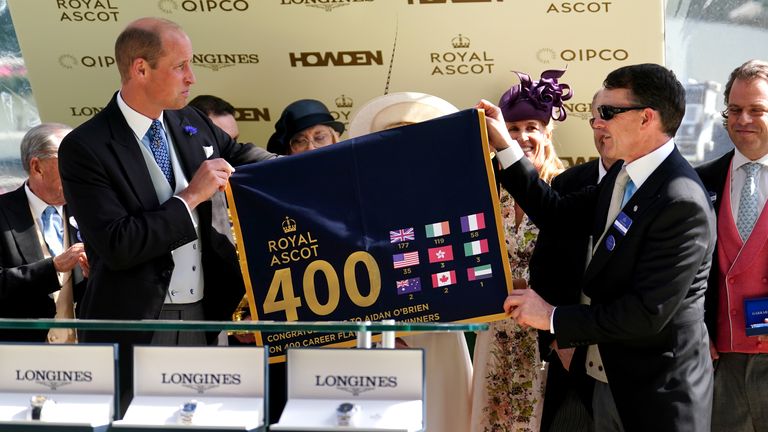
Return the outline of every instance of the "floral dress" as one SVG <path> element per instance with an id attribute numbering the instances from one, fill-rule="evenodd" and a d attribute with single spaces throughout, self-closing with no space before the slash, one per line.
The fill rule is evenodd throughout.
<path id="1" fill-rule="evenodd" d="M 545 371 L 541 367 L 537 341 L 537 331 L 531 327 L 523 328 L 510 319 L 490 323 L 488 331 L 478 333 L 474 353 L 473 403 L 472 412 L 472 432 L 539 432 L 542 409 Z M 538 234 L 538 228 L 524 215 L 519 226 L 515 230 L 515 210 L 514 199 L 503 189 L 500 197 L 506 244 L 513 279 L 529 279 L 528 267 Z"/>

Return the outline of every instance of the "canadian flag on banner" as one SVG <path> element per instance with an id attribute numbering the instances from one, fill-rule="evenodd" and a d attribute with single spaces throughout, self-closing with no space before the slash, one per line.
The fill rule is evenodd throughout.
<path id="1" fill-rule="evenodd" d="M 451 270 L 450 271 L 442 272 L 436 274 L 432 274 L 433 289 L 434 288 L 455 284 L 456 282 L 456 278 L 455 271 Z"/>

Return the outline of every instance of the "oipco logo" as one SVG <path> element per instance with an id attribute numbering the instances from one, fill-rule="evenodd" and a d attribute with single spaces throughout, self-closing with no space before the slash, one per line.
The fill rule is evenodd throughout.
<path id="1" fill-rule="evenodd" d="M 408 4 L 427 4 L 431 5 L 438 4 L 459 3 L 463 4 L 470 3 L 491 3 L 493 0 L 407 0 Z M 501 2 L 504 0 L 495 0 L 497 2 Z"/>
<path id="2" fill-rule="evenodd" d="M 546 13 L 608 13 L 612 2 L 597 2 L 594 1 L 590 2 L 562 2 L 558 3 L 554 2 L 550 3 L 547 9 Z"/>
<path id="3" fill-rule="evenodd" d="M 240 65 L 255 64 L 259 63 L 259 59 L 258 54 L 252 53 L 204 53 L 200 54 L 194 54 L 192 60 L 193 65 L 217 71 L 221 69 Z"/>
<path id="4" fill-rule="evenodd" d="M 265 121 L 269 122 L 271 119 L 269 108 L 263 107 L 262 108 L 252 107 L 242 108 L 244 107 L 235 107 L 235 117 L 236 121 Z"/>
<path id="5" fill-rule="evenodd" d="M 109 68 L 115 64 L 115 57 L 108 55 L 88 55 L 77 57 L 70 54 L 63 54 L 58 57 L 58 62 L 61 67 L 67 69 L 74 69 L 77 67 L 82 67 L 94 69 L 101 68 Z"/>
<path id="6" fill-rule="evenodd" d="M 629 54 L 627 50 L 619 48 L 618 49 L 604 48 L 595 48 L 565 49 L 558 52 L 550 48 L 543 48 L 537 51 L 536 56 L 539 61 L 546 64 L 556 60 L 560 60 L 568 62 L 608 61 L 625 61 L 629 59 Z"/>
<path id="7" fill-rule="evenodd" d="M 119 8 L 112 4 L 112 0 L 56 0 L 57 9 L 62 12 L 59 18 L 60 22 L 118 22 Z"/>
<path id="8" fill-rule="evenodd" d="M 375 0 L 298 0 L 280 0 L 280 5 L 287 6 L 303 6 L 322 9 L 328 12 L 332 12 L 334 9 L 345 6 L 349 6 L 353 4 L 360 4 L 373 2 Z"/>
<path id="9" fill-rule="evenodd" d="M 250 5 L 248 0 L 159 0 L 157 4 L 159 10 L 170 15 L 177 12 L 207 13 L 212 12 L 243 12 L 249 9 Z"/>
<path id="10" fill-rule="evenodd" d="M 569 101 L 562 104 L 568 116 L 574 116 L 583 120 L 587 120 L 592 117 L 591 110 L 592 105 L 591 102 L 577 102 Z"/>
<path id="11" fill-rule="evenodd" d="M 354 104 L 353 99 L 343 94 L 334 100 L 335 109 L 330 110 L 331 115 L 333 116 L 335 120 L 343 123 L 347 128 L 349 124 L 350 117 Z"/>
<path id="12" fill-rule="evenodd" d="M 364 51 L 359 51 L 294 52 L 289 53 L 291 67 L 316 67 L 339 66 L 362 66 L 383 65 L 383 55 L 381 50 L 371 51 Z"/>
<path id="13" fill-rule="evenodd" d="M 470 38 L 461 34 L 459 34 L 451 39 L 452 50 L 440 52 L 429 52 L 430 62 L 432 66 L 431 75 L 469 75 L 490 74 L 495 64 L 494 59 L 490 57 L 487 51 L 482 51 L 470 50 L 471 44 Z"/>

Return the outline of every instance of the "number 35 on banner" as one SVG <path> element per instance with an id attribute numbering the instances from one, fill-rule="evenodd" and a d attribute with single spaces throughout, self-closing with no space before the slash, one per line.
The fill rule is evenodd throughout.
<path id="1" fill-rule="evenodd" d="M 309 309 L 317 316 L 327 316 L 335 313 L 339 305 L 341 293 L 341 286 L 339 277 L 336 271 L 328 261 L 322 260 L 311 261 L 305 269 L 302 278 L 303 296 Z M 353 252 L 346 260 L 343 269 L 344 287 L 347 295 L 352 302 L 359 307 L 369 307 L 378 301 L 381 289 L 381 277 L 379 267 L 372 255 L 364 251 Z M 278 312 L 284 312 L 286 321 L 299 321 L 299 309 L 303 306 L 301 297 L 296 296 L 291 268 L 284 268 L 275 271 L 263 304 L 263 313 L 268 314 Z M 368 295 L 363 295 L 360 291 L 355 270 L 358 265 L 362 265 L 367 272 L 370 289 Z M 328 293 L 328 299 L 324 304 L 319 300 L 315 282 L 319 272 L 327 281 Z M 277 299 L 282 296 L 282 300 Z"/>

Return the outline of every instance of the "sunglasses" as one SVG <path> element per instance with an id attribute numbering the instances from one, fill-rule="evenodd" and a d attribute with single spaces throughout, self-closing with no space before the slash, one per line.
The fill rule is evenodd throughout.
<path id="1" fill-rule="evenodd" d="M 605 121 L 609 121 L 613 119 L 616 115 L 626 112 L 634 110 L 640 110 L 648 108 L 653 109 L 653 107 L 647 106 L 623 107 L 617 107 L 606 105 L 601 105 L 596 108 L 601 119 Z M 592 117 L 589 121 L 591 126 L 596 119 Z"/>

